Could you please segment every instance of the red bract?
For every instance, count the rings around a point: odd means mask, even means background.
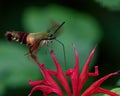
[[[46,96],[50,94],[52,96],[53,94],[57,94],[59,96],[64,96],[64,93],[63,93],[61,88],[53,78],[54,75],[59,81],[63,87],[67,95],[68,96],[92,96],[93,94],[102,93],[107,94],[111,96],[120,96],[120,95],[117,94],[106,89],[101,88],[100,86],[105,80],[114,75],[116,75],[120,72],[117,72],[111,73],[103,77],[95,82],[87,89],[82,93],[81,92],[89,76],[97,76],[99,75],[98,70],[98,66],[95,66],[95,72],[93,73],[88,72],[88,68],[91,60],[94,54],[96,48],[93,49],[88,58],[80,74],[79,71],[79,62],[78,53],[75,47],[74,48],[75,52],[75,56],[76,60],[75,61],[75,65],[73,69],[68,69],[66,73],[63,72],[61,67],[56,58],[54,55],[53,51],[50,52],[51,55],[56,67],[56,71],[50,70],[45,69],[44,64],[40,64],[38,60],[37,61],[37,57],[33,55],[31,56],[35,62],[39,67],[44,77],[44,80],[35,81],[31,81],[30,79],[29,84],[33,87],[29,95],[30,96],[31,96],[32,93],[37,90],[41,90],[42,91],[44,96]],[[66,78],[66,76],[69,76],[71,80],[72,86],[72,91],[69,90],[71,90],[68,82]]]

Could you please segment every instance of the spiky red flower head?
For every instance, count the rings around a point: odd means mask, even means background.
[[[42,91],[44,96],[47,96],[49,93],[50,95],[57,94],[59,96],[64,96],[64,94],[61,88],[53,78],[54,75],[59,81],[63,87],[67,95],[68,96],[92,96],[93,94],[102,93],[107,94],[111,96],[120,96],[120,95],[117,94],[111,91],[100,87],[100,86],[105,80],[114,75],[116,75],[120,72],[114,72],[107,75],[103,77],[95,82],[87,89],[82,93],[81,92],[89,76],[97,76],[99,75],[98,70],[98,66],[95,66],[95,72],[91,73],[88,69],[90,62],[93,56],[96,49],[96,48],[93,49],[88,58],[83,68],[81,73],[79,73],[79,62],[78,53],[75,47],[74,46],[75,54],[75,59],[76,59],[74,68],[72,69],[67,70],[67,72],[66,73],[62,71],[62,69],[55,56],[54,55],[53,51],[50,52],[51,55],[56,67],[56,71],[46,69],[44,66],[44,64],[40,64],[36,57],[32,55],[32,57],[35,62],[39,67],[44,77],[44,80],[35,81],[31,81],[30,79],[29,84],[33,87],[29,95],[30,96],[34,91],[38,90]],[[72,93],[69,84],[66,78],[66,76],[69,76],[72,84]]]

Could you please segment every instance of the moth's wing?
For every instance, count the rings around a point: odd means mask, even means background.
[[[54,35],[55,38],[56,37],[63,31],[63,27],[62,27],[54,34],[54,33],[56,30],[60,25],[60,24],[52,20],[51,23],[51,27],[46,31],[49,33]]]

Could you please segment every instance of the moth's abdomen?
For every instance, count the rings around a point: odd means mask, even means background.
[[[19,36],[18,41],[23,44],[27,44],[27,37],[29,33],[19,32],[18,33]]]
[[[29,33],[23,32],[8,32],[10,31],[6,32],[7,39],[10,41],[14,41],[12,40],[19,42],[23,44],[27,44],[27,43],[26,39]]]

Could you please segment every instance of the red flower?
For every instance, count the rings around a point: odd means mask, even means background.
[[[67,72],[65,73],[63,72],[61,67],[53,53],[53,51],[50,52],[51,55],[56,67],[56,71],[51,70],[47,70],[44,66],[44,64],[39,63],[36,56],[33,55],[31,56],[35,62],[39,67],[44,77],[44,80],[35,81],[31,81],[30,79],[29,84],[33,87],[29,95],[30,96],[31,96],[32,93],[37,90],[41,90],[42,91],[44,96],[47,96],[49,94],[52,96],[53,94],[57,94],[59,96],[64,96],[64,94],[61,88],[57,83],[52,77],[53,76],[54,76],[59,80],[65,91],[67,95],[68,96],[80,96],[80,93],[81,95],[82,96],[92,96],[93,94],[102,93],[107,94],[111,96],[120,96],[120,95],[117,94],[106,89],[100,87],[100,86],[105,80],[114,75],[116,75],[120,72],[117,72],[111,73],[103,77],[92,84],[89,88],[84,91],[86,92],[81,93],[81,92],[83,87],[87,80],[89,76],[97,76],[99,75],[98,70],[98,66],[95,66],[95,72],[93,73],[88,72],[88,68],[91,60],[94,54],[96,48],[93,49],[87,60],[81,73],[79,73],[79,62],[78,53],[76,49],[77,48],[74,48],[75,52],[75,59],[76,57],[75,67],[72,69],[67,70]],[[71,80],[72,86],[72,93],[70,87],[66,78],[66,76],[69,76]]]

